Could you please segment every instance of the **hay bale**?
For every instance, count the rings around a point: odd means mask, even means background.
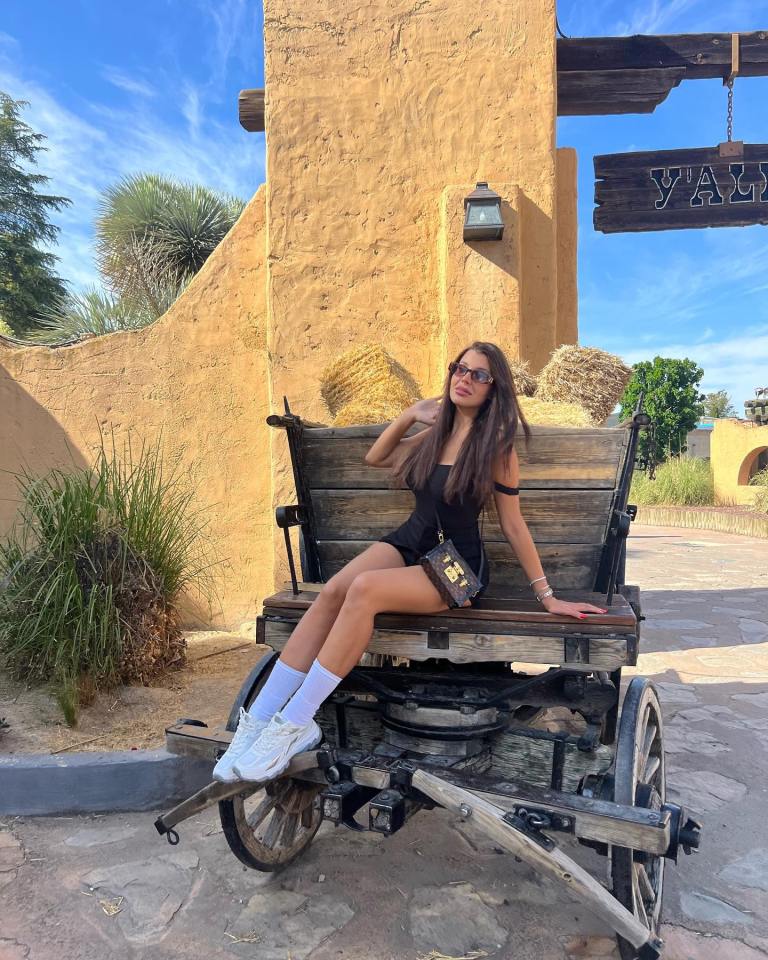
[[[588,411],[595,426],[603,423],[619,401],[632,374],[631,368],[625,365],[619,357],[596,348],[573,345],[563,345],[555,350],[538,377],[536,398],[547,401],[574,403]]]
[[[384,405],[387,410],[400,403],[400,412],[416,400],[421,399],[421,391],[416,381],[405,368],[391,357],[382,346],[374,344],[365,344],[350,348],[337,358],[321,372],[321,394],[331,414],[335,417],[343,407],[353,402]],[[381,422],[368,420],[359,422]]]
[[[590,413],[576,403],[545,401],[537,397],[530,397],[524,396],[518,398],[521,411],[530,425],[539,425],[585,427],[593,426],[593,422]]]
[[[528,361],[514,360],[510,360],[509,365],[512,373],[515,390],[519,396],[533,396],[536,390],[537,384],[537,379],[534,375],[530,373]]]

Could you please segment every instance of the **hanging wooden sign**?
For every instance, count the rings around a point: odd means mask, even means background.
[[[737,226],[768,222],[768,145],[736,142],[718,147],[602,155],[594,157],[596,207],[593,218],[595,229],[604,232],[629,232],[723,226]]]

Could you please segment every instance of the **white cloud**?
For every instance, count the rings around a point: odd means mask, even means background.
[[[128,75],[114,67],[106,67],[102,72],[102,76],[110,83],[116,87],[128,93],[144,97],[151,98],[157,96],[157,91],[148,83],[140,79]]]
[[[629,20],[622,20],[616,25],[616,35],[633,35],[640,34],[644,35],[668,33],[670,27],[678,17],[700,4],[701,0],[656,0],[641,4],[633,12]]]

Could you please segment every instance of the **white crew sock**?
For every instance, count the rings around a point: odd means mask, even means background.
[[[326,669],[315,659],[306,677],[300,687],[281,712],[281,716],[287,721],[301,725],[306,725],[310,723],[319,707],[338,685],[343,678],[337,676]]]
[[[268,721],[285,705],[288,700],[301,686],[307,674],[289,666],[278,659],[273,668],[263,687],[248,710],[250,716],[259,720]]]

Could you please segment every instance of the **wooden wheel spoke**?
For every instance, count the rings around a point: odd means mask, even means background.
[[[647,927],[650,929],[650,925],[644,900],[640,888],[640,882],[637,867],[642,865],[635,864],[633,870],[633,879],[632,881],[637,918]]]
[[[281,845],[286,848],[290,848],[294,841],[299,821],[299,814],[288,814],[285,819],[283,829],[280,838]]]
[[[638,879],[638,890],[644,901],[651,905],[655,902],[656,897],[656,893],[652,885],[644,864],[640,863],[634,863],[634,869]]]
[[[310,829],[312,825],[313,821],[314,810],[312,805],[309,805],[302,810],[300,815],[301,825],[306,829]]]
[[[641,755],[639,759],[639,770],[644,770],[649,758],[652,747],[658,731],[656,724],[650,722],[646,730],[642,748]]]
[[[267,794],[261,801],[258,807],[246,816],[246,822],[249,828],[256,830],[260,825],[276,804],[276,797]]]
[[[653,756],[649,758],[642,775],[643,782],[650,784],[653,780],[661,765],[661,760],[659,756]]]
[[[286,820],[287,816],[280,808],[276,808],[270,821],[263,835],[262,842],[265,847],[271,850],[276,846]]]

